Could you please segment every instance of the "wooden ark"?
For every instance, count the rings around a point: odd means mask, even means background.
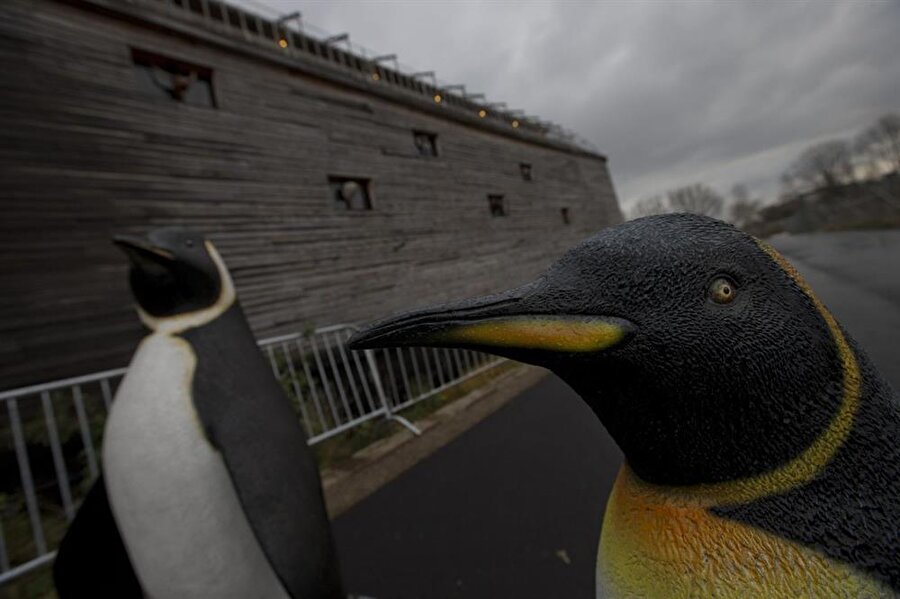
[[[2,172],[0,233],[0,390],[124,365],[142,333],[127,290],[126,261],[109,242],[113,232],[142,233],[153,227],[178,224],[202,230],[213,239],[231,269],[254,332],[261,337],[342,322],[358,322],[420,305],[498,290],[531,279],[566,249],[598,229],[621,220],[605,157],[560,136],[540,121],[505,113],[287,26],[212,0],[3,0],[0,4],[0,168]]]

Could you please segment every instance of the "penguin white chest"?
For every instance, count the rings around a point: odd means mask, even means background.
[[[192,400],[192,381],[197,359],[188,343],[180,338],[157,333],[143,340],[118,391],[106,426],[103,453],[103,470],[110,503],[128,553],[141,584],[149,597],[288,597],[265,556],[247,520],[220,453],[208,441]]]

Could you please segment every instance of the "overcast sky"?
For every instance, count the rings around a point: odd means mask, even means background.
[[[401,62],[421,70],[435,70],[442,82],[466,84],[469,93],[484,92],[491,101],[501,101],[574,130],[606,154],[622,204],[683,184],[704,181],[727,193],[734,183],[743,182],[757,195],[774,196],[782,169],[808,144],[821,139],[851,136],[885,112],[900,111],[900,1],[868,2],[857,0],[826,2],[606,2],[338,1],[262,0],[280,12],[301,11],[306,22],[334,33],[349,32],[353,42],[382,53],[397,53]],[[238,0],[250,8],[259,0]]]

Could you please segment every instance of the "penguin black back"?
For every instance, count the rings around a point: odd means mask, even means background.
[[[221,451],[245,511],[275,570],[293,597],[342,597],[337,560],[321,490],[317,465],[299,429],[297,417],[272,373],[271,368],[257,348],[240,307],[234,304],[211,325],[188,330],[183,335],[197,354],[211,357],[199,363],[193,380],[194,401],[211,443]]]
[[[780,493],[769,493],[749,502],[711,508],[712,512],[800,542],[842,562],[851,564],[888,583],[895,592],[900,593],[900,466],[900,425],[897,414],[900,409],[896,395],[856,344],[851,345],[859,361],[860,386],[858,406],[846,436],[829,461],[805,483]]]

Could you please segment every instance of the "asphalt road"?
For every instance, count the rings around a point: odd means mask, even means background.
[[[829,234],[777,236],[769,241],[792,261],[807,281],[841,324],[861,346],[896,389],[900,389],[900,282],[900,229],[882,231],[833,233]]]
[[[605,503],[622,456],[602,426],[571,390],[555,377],[549,377],[339,518],[334,525],[340,559],[348,591],[381,598],[444,597],[591,598],[594,592],[594,560]],[[797,267],[840,322],[862,346],[896,388],[900,388],[900,360],[894,346],[900,338],[900,231],[845,233],[777,237],[771,240]]]

